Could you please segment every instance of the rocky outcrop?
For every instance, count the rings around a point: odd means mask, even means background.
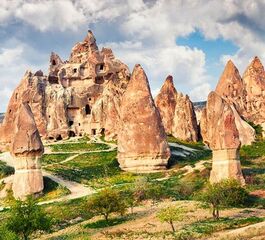
[[[15,197],[23,199],[28,195],[36,194],[41,192],[44,188],[40,160],[44,150],[38,130],[34,120],[34,117],[28,104],[24,102],[19,108],[17,117],[15,121],[15,132],[14,137],[12,141],[11,148],[11,154],[14,158],[15,172],[12,189]]]
[[[167,134],[172,134],[172,128],[175,111],[176,106],[177,102],[177,98],[178,94],[174,86],[173,79],[173,77],[169,75],[166,79],[159,93],[156,97],[155,99],[155,103],[160,113],[165,130]]]
[[[239,113],[240,117],[246,121],[252,122],[255,124],[259,124],[265,127],[265,114],[263,110],[265,106],[265,73],[264,68],[261,62],[258,57],[255,57],[246,70],[241,78],[237,69],[234,64],[230,61],[228,62],[222,75],[216,88],[216,92],[222,97],[230,104],[234,105],[237,112]]]
[[[177,104],[176,104],[174,116],[172,130],[172,135],[177,138],[182,140],[195,142],[198,141],[198,127],[196,117],[192,103],[187,95],[183,95],[179,93],[176,100]]]
[[[147,77],[144,71],[140,65],[135,65],[132,75],[127,88],[122,98],[120,128],[118,139],[118,160],[121,168],[127,171],[144,172],[165,169],[170,156],[170,152],[166,137],[165,131],[161,119],[159,112],[154,103],[151,93]]]
[[[239,157],[239,152],[240,144],[239,133],[236,125],[235,118],[233,111],[229,104],[223,99],[215,92],[211,92],[208,97],[206,108],[203,113],[203,116],[201,121],[202,129],[202,134],[205,142],[209,145],[213,152],[213,160],[211,173],[210,178],[211,183],[222,181],[221,180],[229,178],[236,179],[244,185],[244,179],[242,174],[240,162]]]
[[[8,108],[0,130],[0,142],[4,145],[9,145],[14,133],[9,130],[14,128],[14,120],[18,113],[18,107],[23,102],[28,102],[32,110],[36,124],[41,136],[46,139],[61,139],[70,136],[95,135],[100,134],[105,132],[110,138],[117,135],[116,120],[113,127],[111,121],[118,118],[120,99],[128,83],[130,76],[130,72],[127,66],[116,58],[111,49],[105,48],[99,50],[94,36],[92,32],[88,31],[87,35],[83,41],[76,44],[72,49],[69,60],[63,61],[56,53],[52,53],[50,59],[50,64],[48,76],[39,71],[34,74],[29,71],[26,73],[18,87],[15,90],[9,102]],[[112,102],[109,107],[107,100]],[[92,112],[96,113],[92,118]],[[102,102],[104,107],[100,107]]]
[[[245,92],[242,79],[237,68],[231,60],[230,59],[227,63],[223,72],[216,87],[215,92],[220,96],[225,99],[228,103],[233,104],[236,106],[236,110],[240,112],[244,111],[245,97]]]
[[[265,113],[263,110],[265,106],[265,73],[264,68],[261,62],[258,57],[255,57],[246,70],[243,76],[243,82],[246,93],[246,96],[245,111],[241,113],[242,116],[249,121],[254,122],[252,123],[264,125],[265,121]]]
[[[47,135],[46,126],[45,96],[45,87],[46,85],[45,78],[39,74],[35,76],[31,71],[27,71],[24,76],[19,85],[14,91],[9,102],[5,116],[2,124],[0,128],[0,142],[4,145],[10,145],[11,141],[14,137],[15,121],[18,115],[18,111],[21,104],[25,102],[29,104],[35,117],[35,121],[38,127],[40,135],[44,137]]]
[[[168,76],[159,93],[155,99],[155,103],[160,113],[165,130],[167,134],[171,134],[175,137],[187,141],[198,141],[198,129],[196,117],[194,110],[193,105],[188,96],[177,92],[174,86],[172,76]]]

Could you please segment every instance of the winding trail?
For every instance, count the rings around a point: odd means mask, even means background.
[[[45,204],[60,202],[83,197],[94,194],[97,191],[87,186],[77,182],[67,180],[43,169],[42,172],[44,176],[49,178],[60,185],[70,190],[70,194],[58,198],[45,201],[39,203],[40,205]],[[59,164],[63,164],[73,160],[77,157],[83,154],[89,153],[108,152],[115,150],[117,147],[117,145],[113,143],[107,142],[102,141],[102,139],[94,138],[87,142],[105,144],[109,146],[109,148],[100,150],[88,151],[64,152],[52,152],[49,147],[50,145],[57,144],[68,144],[66,143],[78,144],[78,142],[64,142],[60,143],[58,142],[54,143],[50,143],[45,146],[45,154],[63,154],[68,153],[75,154],[62,161],[44,165],[46,167]],[[14,167],[13,160],[9,152],[5,152],[0,154],[0,159],[10,166]],[[198,150],[191,148],[178,144],[174,143],[170,143],[170,146],[174,146],[180,148],[185,152],[184,157],[185,155]],[[201,169],[205,161],[201,161],[196,163],[194,168],[187,166],[182,169],[188,170],[185,175],[197,169]],[[0,180],[0,182],[11,182],[13,178],[13,175],[7,177]],[[175,150],[171,154],[180,156],[182,153]],[[1,206],[0,209],[1,211]]]

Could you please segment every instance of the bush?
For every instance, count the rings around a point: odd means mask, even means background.
[[[87,206],[88,210],[97,215],[103,215],[105,219],[107,223],[109,219],[109,215],[116,212],[121,214],[122,216],[125,212],[127,207],[125,202],[122,197],[121,193],[117,190],[116,190],[109,188],[105,189],[93,196],[88,200],[88,204]]]
[[[10,212],[10,217],[7,222],[6,226],[8,230],[12,233],[13,232],[19,236],[26,240],[30,238],[28,237],[33,234],[35,232],[40,230],[43,231],[49,231],[51,227],[51,219],[47,216],[46,216],[41,207],[37,205],[35,200],[31,197],[29,197],[26,201],[16,200],[11,207]]]
[[[235,180],[225,180],[218,183],[210,184],[208,184],[205,190],[199,195],[198,199],[203,202],[205,207],[210,207],[212,210],[212,216],[216,219],[220,218],[219,217],[219,210],[226,208],[233,207],[239,207],[243,206],[246,202],[248,198],[248,194],[246,190]]]
[[[157,216],[161,222],[165,222],[169,223],[171,227],[173,232],[175,232],[174,221],[179,221],[183,220],[185,211],[184,210],[183,208],[175,206],[169,206],[160,210],[157,214]]]

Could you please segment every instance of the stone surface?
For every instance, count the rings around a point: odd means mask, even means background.
[[[228,62],[222,75],[216,88],[216,92],[221,96],[229,103],[234,105],[241,118],[247,121],[253,122],[255,124],[265,125],[265,113],[263,110],[265,106],[265,73],[264,68],[261,62],[258,57],[255,57],[249,65],[245,71],[242,78],[234,64],[230,61]]]
[[[171,134],[175,137],[187,141],[198,141],[198,129],[196,117],[194,110],[193,105],[188,96],[177,92],[174,86],[172,76],[168,76],[159,93],[155,99],[155,103],[160,113],[165,130],[167,134]]]
[[[215,92],[211,92],[208,97],[208,101],[201,120],[202,129],[201,132],[204,140],[209,146],[213,151],[213,159],[212,170],[210,176],[210,183],[218,182],[224,179],[231,178],[239,180],[244,185],[244,180],[241,168],[239,157],[239,150],[240,146],[239,133],[236,126],[235,117],[232,109],[228,103]]]
[[[158,95],[157,95],[155,99],[155,103],[160,113],[165,130],[167,134],[172,134],[172,128],[175,111],[176,106],[177,102],[177,98],[178,94],[174,86],[173,79],[173,77],[169,75],[166,79]]]
[[[44,149],[37,127],[35,123],[33,114],[28,104],[24,103],[19,107],[19,111],[15,121],[15,132],[14,137],[12,141],[10,154],[14,157],[15,173],[12,188],[15,198],[19,198],[24,199],[28,195],[36,194],[41,192],[44,187],[43,182],[43,178],[42,174],[41,169],[40,159],[43,153]]]
[[[186,141],[191,141],[195,142],[198,141],[198,127],[195,113],[194,108],[192,103],[187,95],[182,95],[180,92],[177,97],[176,105],[175,110],[172,129],[172,135],[176,138]]]
[[[121,125],[118,137],[118,160],[122,169],[128,171],[144,172],[165,169],[170,156],[170,152],[166,137],[165,131],[161,119],[159,112],[154,103],[151,93],[147,77],[144,71],[140,65],[135,65],[132,75],[127,88],[122,98],[121,113],[121,119],[120,121]]]
[[[36,124],[41,136],[45,139],[51,139],[58,140],[70,136],[95,135],[106,132],[109,138],[116,137],[117,133],[116,119],[118,119],[120,99],[128,83],[130,76],[130,72],[127,66],[116,58],[111,49],[106,48],[98,49],[95,38],[92,32],[88,31],[87,35],[83,41],[76,44],[72,49],[69,60],[64,61],[55,53],[51,53],[49,72],[47,76],[38,70],[35,74],[27,71],[21,82],[14,92],[11,98],[2,124],[0,127],[0,142],[5,146],[10,145],[13,134],[14,121],[18,113],[18,109],[22,102],[28,102],[32,110]],[[101,102],[103,102],[103,109],[99,108]],[[110,100],[110,107],[106,102]],[[115,120],[114,126],[110,123]],[[92,118],[92,112],[95,113]]]

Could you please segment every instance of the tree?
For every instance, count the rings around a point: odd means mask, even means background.
[[[155,182],[151,184],[149,184],[147,191],[147,195],[149,199],[152,199],[152,203],[153,205],[160,200],[165,196],[165,189],[162,184],[159,183],[159,182]]]
[[[27,201],[15,200],[10,210],[10,217],[7,222],[6,226],[8,230],[15,233],[19,236],[23,238],[25,240],[29,239],[30,235],[39,230],[45,231],[49,231],[51,227],[51,218],[47,216],[46,215],[40,206],[38,206],[36,202],[32,197],[29,197],[25,200]]]
[[[173,232],[175,232],[174,222],[183,220],[185,212],[185,211],[183,208],[175,206],[168,206],[162,209],[158,212],[157,216],[161,222],[165,222],[169,223],[171,227]]]
[[[103,215],[106,221],[107,222],[108,222],[110,214],[116,212],[120,213],[121,215],[125,213],[126,209],[126,204],[121,195],[119,191],[109,188],[107,188],[93,196],[88,200],[88,204],[87,206],[90,211],[95,214],[99,215]]]
[[[203,207],[208,207],[212,209],[212,214],[213,218],[218,219],[219,219],[219,211],[222,209],[232,207],[238,207],[244,205],[248,197],[248,194],[246,190],[242,187],[241,186],[239,182],[235,180],[224,180],[220,182],[212,184],[208,184],[205,190],[200,194],[198,199],[204,203]]]

